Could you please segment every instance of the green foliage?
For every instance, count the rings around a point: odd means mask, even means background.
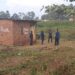
[[[27,12],[27,14],[23,13],[25,12],[13,13],[13,14],[12,16],[8,10],[6,12],[4,11],[0,11],[0,19],[8,19],[21,20],[31,20],[38,19],[38,17],[36,17],[34,12],[32,11]]]
[[[74,19],[73,15],[74,17],[75,15],[75,8],[72,4],[67,6],[63,4],[61,5],[55,5],[55,4],[51,6],[46,6],[45,9],[45,13],[47,14],[43,15],[42,14],[42,19],[49,20],[53,19],[51,20],[58,20],[56,19],[61,20],[68,20],[69,18],[73,18]],[[73,1],[75,0],[70,0]]]
[[[31,74],[29,75],[37,75],[37,68],[35,67],[34,66],[31,70]]]

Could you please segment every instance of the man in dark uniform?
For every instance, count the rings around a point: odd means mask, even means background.
[[[33,45],[33,34],[31,30],[30,35],[30,45]]]
[[[45,43],[44,42],[44,32],[42,30],[40,34],[41,44]]]
[[[59,45],[60,37],[60,33],[57,28],[57,31],[55,35],[55,45]]]
[[[48,43],[51,41],[52,44],[52,32],[53,31],[49,30],[48,35]]]

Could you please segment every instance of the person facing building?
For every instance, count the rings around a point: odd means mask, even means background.
[[[33,45],[33,34],[31,30],[30,35],[30,45]]]
[[[55,34],[55,45],[59,45],[60,37],[60,31],[59,33],[58,29],[57,27],[57,32]]]

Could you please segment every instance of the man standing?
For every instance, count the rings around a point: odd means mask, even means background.
[[[48,43],[51,41],[52,44],[52,32],[53,31],[49,30],[48,35]]]
[[[55,35],[55,45],[59,45],[60,37],[60,33],[57,28],[57,31]]]
[[[33,45],[33,34],[31,30],[30,35],[30,45]]]
[[[41,44],[45,43],[44,42],[44,32],[42,30],[40,34]]]

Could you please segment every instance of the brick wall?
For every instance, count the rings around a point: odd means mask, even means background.
[[[10,20],[0,20],[0,44],[3,45],[13,45],[13,36],[12,32],[13,28],[12,21]]]
[[[28,21],[14,20],[0,20],[0,45],[29,45],[29,33],[32,29],[34,36],[34,41],[35,39],[35,32],[34,34],[35,27],[33,27],[30,25],[34,23]]]
[[[14,44],[17,45],[28,45],[29,43],[29,35],[30,27],[30,23],[26,22],[22,21],[24,22],[20,21],[13,21],[13,25],[14,29],[13,27],[14,31],[13,29],[14,39]]]

